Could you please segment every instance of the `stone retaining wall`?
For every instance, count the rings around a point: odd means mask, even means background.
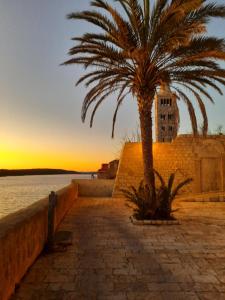
[[[189,185],[182,190],[187,194],[217,191],[225,191],[225,136],[210,136],[207,138],[193,138],[192,136],[184,135],[179,137],[171,143],[154,143],[153,147],[154,167],[163,177],[166,181],[172,172],[176,172],[175,184],[189,177],[193,178],[195,180]],[[122,195],[120,188],[127,188],[132,185],[137,186],[143,178],[142,148],[141,143],[126,143],[121,156],[113,193],[113,197],[121,197]]]
[[[9,299],[15,288],[16,284],[18,284],[28,269],[39,255],[43,249],[47,239],[48,223],[48,198],[45,198],[22,210],[8,216],[0,220],[0,300],[4,300]],[[57,192],[58,197],[56,206],[55,227],[57,228],[70,208],[71,208],[75,200],[78,196],[78,189],[77,184],[71,183],[70,185]]]
[[[111,197],[114,185],[114,180],[110,179],[76,179],[71,182],[78,184],[79,193],[79,197]]]

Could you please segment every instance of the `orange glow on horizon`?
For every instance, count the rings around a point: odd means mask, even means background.
[[[49,168],[70,170],[79,171],[95,171],[100,168],[101,160],[102,159],[92,160],[90,156],[90,160],[84,159],[76,159],[80,157],[75,153],[61,153],[57,152],[53,153],[49,151],[48,152],[38,149],[40,150],[29,149],[29,147],[25,149],[19,147],[16,149],[8,145],[4,145],[0,144],[0,169],[19,169],[42,168]]]

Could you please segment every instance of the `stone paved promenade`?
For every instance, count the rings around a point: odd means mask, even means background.
[[[64,221],[61,230],[68,230],[73,232],[73,245],[68,247],[66,252],[52,254],[40,257],[25,277],[20,287],[12,298],[14,300],[40,300],[105,299],[126,300],[171,299],[175,300],[182,299],[188,300],[207,299],[217,300],[225,299],[225,203],[179,203],[175,206],[181,209],[175,214],[181,221],[181,225],[153,226],[139,226],[131,224],[129,220],[131,210],[126,207],[123,199],[84,199],[80,198]]]

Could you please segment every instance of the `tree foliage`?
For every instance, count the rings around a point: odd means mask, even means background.
[[[197,136],[197,120],[192,102],[189,95],[194,98],[198,104],[204,120],[203,134],[207,134],[208,122],[204,102],[206,98],[213,103],[213,99],[207,91],[208,86],[222,95],[220,84],[225,85],[225,72],[216,61],[225,59],[225,43],[224,39],[206,35],[207,25],[212,18],[216,17],[225,18],[225,6],[216,3],[203,0],[155,0],[150,6],[150,0],[116,0],[121,6],[121,13],[110,3],[113,1],[97,0],[90,1],[92,9],[80,12],[73,12],[68,15],[68,19],[83,20],[92,24],[99,29],[99,33],[86,33],[81,36],[72,38],[75,44],[68,53],[73,57],[65,62],[64,65],[82,64],[88,71],[78,80],[77,84],[85,82],[86,86],[90,88],[84,100],[82,110],[82,120],[85,120],[88,109],[93,105],[90,121],[91,127],[97,109],[110,94],[117,92],[116,106],[113,118],[112,135],[113,137],[117,113],[125,98],[131,93],[138,99],[139,105],[143,105],[143,95],[154,95],[160,83],[166,83],[177,92],[178,96],[187,106],[192,125],[193,133]]]

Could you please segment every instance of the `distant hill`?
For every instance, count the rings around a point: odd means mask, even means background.
[[[0,169],[0,177],[7,176],[17,176],[34,175],[48,175],[67,174],[91,174],[95,172],[83,172],[71,171],[60,169],[51,169],[41,168],[39,169],[11,169],[13,170],[5,169]]]

